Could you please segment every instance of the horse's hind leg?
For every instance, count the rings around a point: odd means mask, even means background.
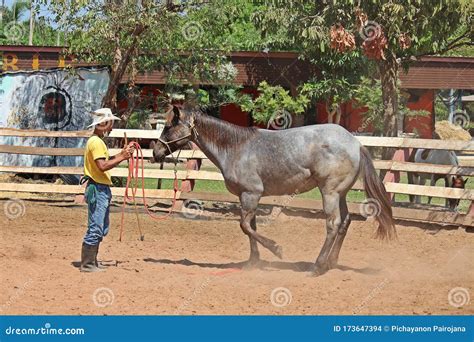
[[[348,229],[351,222],[346,200],[346,194],[341,195],[339,202],[340,211],[342,222],[338,229],[334,244],[330,252],[328,261],[328,265],[329,269],[335,268],[337,265],[339,254],[345,237]]]
[[[246,192],[240,195],[241,207],[241,216],[240,225],[243,232],[249,237],[250,241],[251,254],[250,255],[250,262],[258,261],[259,257],[259,254],[257,246],[257,242],[269,250],[278,257],[282,259],[282,249],[276,242],[261,235],[256,232],[256,222],[252,222],[255,218],[258,202],[261,196],[260,195]]]
[[[249,236],[250,246],[250,250],[249,265],[252,266],[258,263],[260,259],[260,255],[258,249],[257,240]],[[253,231],[257,232],[256,220],[256,216],[254,213],[254,215],[250,222],[250,225]]]
[[[340,198],[340,194],[334,191],[327,193],[322,190],[323,203],[324,211],[326,215],[326,226],[327,232],[326,239],[313,268],[312,275],[318,276],[323,274],[328,271],[329,267],[328,262],[328,258],[335,241],[338,230],[341,224],[341,215],[339,206]]]

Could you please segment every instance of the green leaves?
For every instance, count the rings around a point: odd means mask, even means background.
[[[310,101],[309,97],[306,94],[302,93],[294,97],[290,95],[289,91],[280,86],[271,86],[265,81],[260,83],[258,89],[259,95],[253,102],[249,95],[244,94],[237,100],[237,104],[245,111],[250,112],[255,122],[267,124],[275,115],[284,111],[294,114],[299,114],[303,113]]]
[[[367,77],[363,77],[358,85],[353,89],[354,98],[358,107],[363,107],[367,109],[366,111],[362,113],[364,120],[363,126],[367,127],[370,123],[373,126],[375,135],[380,135],[383,131],[383,125],[385,109],[382,96],[382,89],[380,80]],[[429,112],[422,110],[410,110],[403,101],[399,101],[398,111],[402,116],[406,116],[429,115]],[[397,97],[400,98],[400,93],[397,89]]]

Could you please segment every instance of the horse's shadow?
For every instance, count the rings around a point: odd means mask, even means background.
[[[197,266],[203,268],[230,269],[237,269],[242,270],[249,269],[249,265],[247,261],[226,263],[213,263],[195,262],[188,259],[175,260],[167,259],[163,259],[145,258],[144,261],[147,262],[162,264],[170,264],[188,266]],[[301,261],[294,262],[276,261],[271,261],[261,260],[254,268],[267,271],[286,270],[291,270],[297,272],[310,272],[315,264],[311,262]],[[362,268],[354,268],[349,266],[337,265],[336,269],[343,271],[352,271],[358,273],[369,275],[373,275],[377,274],[382,270],[368,267]]]

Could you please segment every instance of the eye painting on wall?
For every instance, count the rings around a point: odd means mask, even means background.
[[[109,83],[109,70],[105,67],[98,68],[76,68],[74,73],[63,69],[26,72],[13,72],[0,74],[0,127],[56,131],[71,131],[84,130],[92,122],[91,111],[101,107],[101,103]],[[63,156],[40,156],[28,155],[0,154],[0,165],[31,166],[83,166],[83,157]],[[85,146],[85,139],[77,138],[0,137],[0,144],[23,146],[68,148]]]

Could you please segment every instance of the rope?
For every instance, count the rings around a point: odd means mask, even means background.
[[[173,187],[174,193],[172,203],[167,214],[159,216],[154,215],[149,209],[146,200],[145,191],[144,168],[144,163],[143,152],[140,146],[137,142],[131,142],[127,145],[135,148],[135,152],[129,160],[128,175],[125,189],[123,205],[122,204],[121,224],[119,241],[122,241],[124,222],[124,215],[126,203],[131,200],[133,202],[137,219],[139,234],[142,241],[145,239],[141,229],[136,201],[136,196],[139,184],[139,179],[141,178],[141,188],[144,208],[146,213],[154,220],[160,220],[168,218],[171,215],[176,203],[178,189],[177,168],[177,164],[175,161]],[[131,198],[129,195],[129,189],[131,192]],[[139,174],[141,169],[141,176]]]

